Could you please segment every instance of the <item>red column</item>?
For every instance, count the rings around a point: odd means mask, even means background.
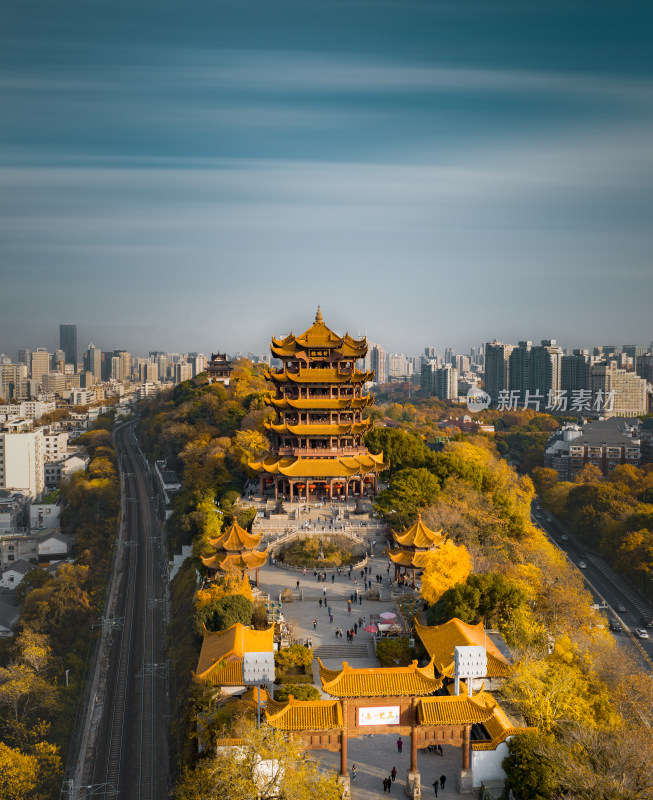
[[[470,726],[465,726],[463,730],[462,758],[462,769],[467,771],[470,767]]]
[[[413,707],[413,719],[411,731],[411,740],[410,763],[410,772],[417,772],[417,739],[418,731],[415,718],[416,711]]]
[[[344,776],[348,776],[347,767],[347,733],[346,728],[341,731],[341,748],[340,746],[341,764],[340,775]]]

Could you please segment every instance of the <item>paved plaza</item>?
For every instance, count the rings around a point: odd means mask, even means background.
[[[387,559],[379,554],[383,548],[377,541],[376,555],[368,560],[373,587],[377,586],[373,576],[379,574],[383,576],[380,601],[364,600],[354,603],[350,614],[347,601],[356,590],[363,593],[363,580],[359,572],[353,572],[351,581],[347,574],[336,575],[333,583],[329,572],[326,583],[317,581],[311,569],[304,573],[266,564],[259,572],[260,589],[275,601],[286,587],[297,595],[297,580],[304,599],[282,604],[284,617],[292,627],[295,637],[301,640],[311,639],[313,648],[328,668],[337,669],[347,660],[355,668],[379,667],[371,635],[360,630],[351,645],[346,638],[336,638],[336,630],[341,627],[344,633],[363,617],[367,625],[371,615],[388,611],[397,612],[395,601],[391,599]],[[358,777],[351,785],[351,800],[367,800],[384,795],[383,780],[396,766],[397,776],[389,794],[405,798],[404,790],[409,759],[410,739],[405,736],[402,756],[397,753],[396,734],[350,737],[348,744],[348,765],[350,776],[353,763],[357,765]],[[421,776],[424,798],[435,797],[432,783],[444,773],[446,777],[445,790],[438,790],[438,797],[457,797],[456,784],[461,762],[461,748],[445,747],[443,756],[418,750],[418,766]],[[325,766],[339,773],[339,754],[326,751],[311,751],[312,756]],[[317,660],[313,661],[314,684],[320,689]],[[328,606],[333,614],[333,622],[329,621]]]

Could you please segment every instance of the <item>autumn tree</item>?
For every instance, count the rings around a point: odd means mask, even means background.
[[[253,599],[251,586],[248,579],[243,577],[239,573],[233,573],[220,576],[210,583],[206,588],[202,588],[197,591],[195,602],[195,607],[198,611],[204,607],[227,596],[234,595],[241,595],[251,600]]]
[[[424,467],[417,469],[405,469],[395,473],[388,488],[379,494],[375,506],[386,518],[395,529],[402,528],[415,518],[418,512],[434,503],[440,491],[440,484],[438,479]]]
[[[238,740],[238,745],[219,748],[217,752],[199,760],[194,768],[187,769],[177,786],[176,797],[180,800],[197,800],[201,797],[218,797],[222,800],[270,800],[277,797],[286,800],[305,800],[308,796],[314,800],[342,800],[342,791],[335,774],[324,774],[316,763],[309,758],[300,739],[292,739],[284,733],[263,725],[257,730],[255,722],[245,719],[236,720],[231,735]]]
[[[459,583],[447,590],[433,608],[429,617],[437,625],[456,617],[467,623],[475,624],[483,620],[490,627],[499,626],[511,616],[515,610],[526,603],[527,598],[523,590],[515,583],[500,573],[487,573],[483,574],[470,574],[465,583]]]
[[[448,589],[465,580],[471,571],[471,557],[464,545],[457,546],[448,538],[441,546],[427,555],[427,562],[423,572],[422,579],[421,596],[431,605],[437,602]]]

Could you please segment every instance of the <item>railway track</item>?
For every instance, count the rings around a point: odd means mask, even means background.
[[[115,578],[118,588],[113,617],[105,622],[111,629],[106,665],[101,715],[93,749],[85,757],[90,760],[89,783],[78,797],[90,796],[128,800],[158,800],[168,795],[168,732],[169,722],[166,667],[165,612],[165,595],[167,591],[167,572],[159,519],[155,513],[153,491],[149,471],[133,436],[133,425],[128,424],[117,430],[115,435],[116,449],[123,478],[123,505],[124,531],[115,562]]]

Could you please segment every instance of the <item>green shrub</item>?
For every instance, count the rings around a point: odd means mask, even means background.
[[[279,702],[285,702],[291,694],[295,699],[300,701],[319,700],[321,696],[319,691],[315,686],[309,685],[287,684],[274,691],[275,695],[274,699]]]
[[[376,654],[380,662],[383,667],[396,666],[405,666],[411,663],[413,656],[413,650],[411,649],[409,639],[405,638],[382,638],[378,643],[376,649]]]
[[[241,595],[229,595],[206,605],[195,613],[195,631],[202,636],[204,625],[208,631],[221,631],[239,622],[245,625],[251,625],[254,609],[253,602]]]

